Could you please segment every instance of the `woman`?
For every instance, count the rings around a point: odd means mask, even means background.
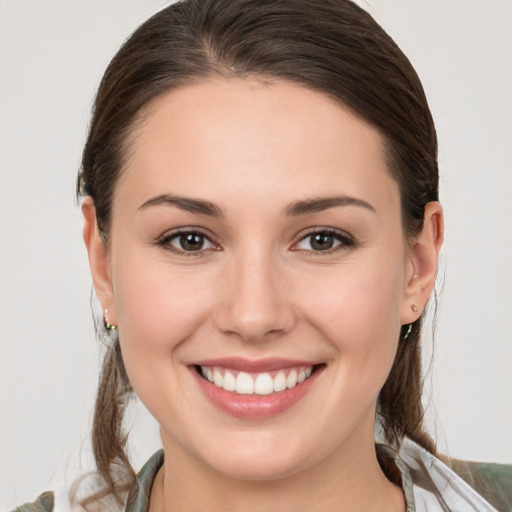
[[[159,12],[130,38],[109,66],[99,89],[79,180],[85,235],[95,290],[104,311],[102,331],[110,336],[96,408],[93,441],[101,482],[97,492],[83,502],[91,510],[117,506],[121,510],[390,510],[504,510],[511,505],[512,471],[504,466],[443,465],[434,457],[435,447],[422,428],[420,337],[421,318],[434,284],[443,231],[442,209],[438,201],[437,143],[434,127],[420,82],[406,58],[370,16],[350,2],[337,0],[297,1],[203,0],[181,2]],[[124,450],[125,438],[121,424],[124,403],[132,388],[160,424],[163,452],[154,455],[136,480]],[[375,424],[385,442],[374,447]],[[49,494],[37,503],[51,510]]]

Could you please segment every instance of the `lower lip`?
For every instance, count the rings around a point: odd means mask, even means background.
[[[324,367],[317,368],[308,379],[290,389],[266,395],[246,394],[237,394],[233,392],[227,391],[214,385],[199,375],[196,369],[192,366],[191,370],[197,381],[200,387],[208,399],[212,403],[224,412],[233,416],[246,419],[263,419],[275,416],[287,410],[301,400],[308,392],[322,371]]]

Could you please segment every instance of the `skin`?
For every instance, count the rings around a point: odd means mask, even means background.
[[[426,205],[424,230],[413,240],[406,240],[401,224],[399,188],[386,167],[381,137],[376,130],[322,94],[283,81],[265,85],[257,81],[218,79],[179,88],[156,100],[145,112],[144,122],[137,128],[123,172],[116,186],[108,247],[99,236],[92,199],[84,200],[84,238],[87,245],[95,289],[111,323],[118,325],[125,365],[134,390],[159,423],[166,460],[153,487],[150,511],[265,511],[397,511],[405,509],[402,491],[386,479],[376,461],[373,435],[377,397],[391,368],[402,326],[418,319],[433,287],[443,229],[442,211],[438,202]],[[221,411],[205,398],[188,366],[194,361],[231,356],[255,360],[269,357],[298,358],[327,365],[307,394],[295,405],[275,417],[259,420],[238,419]],[[224,214],[220,217],[190,212],[169,204],[140,206],[163,193],[211,202]],[[343,205],[297,215],[286,214],[293,203],[332,196],[348,196],[366,202],[371,208],[355,204]],[[207,235],[202,250],[180,255],[178,238],[158,243],[179,227]],[[311,227],[320,232],[330,227],[343,235],[328,252],[312,249]]]

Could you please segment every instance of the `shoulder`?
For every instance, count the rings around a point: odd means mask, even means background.
[[[66,482],[53,482],[52,491],[47,491],[40,494],[35,501],[26,503],[12,510],[11,512],[115,512],[119,512],[118,508],[113,507],[103,499],[98,501],[98,506],[93,502],[87,502],[86,498],[99,489],[93,486],[94,482],[90,474],[85,474],[74,480],[70,484]]]
[[[16,508],[13,512],[54,512],[55,497],[53,492],[48,491],[43,493],[32,503],[27,503],[21,506]]]
[[[501,511],[506,512],[512,511],[512,465],[464,461],[453,459],[447,459],[445,463],[477,492],[496,508]]]
[[[401,472],[404,489],[412,510],[423,511],[440,510],[469,510],[493,512],[512,512],[512,466],[501,464],[494,464],[464,461],[454,459],[441,455],[436,456],[426,450],[412,440],[405,437],[395,458],[395,463]]]

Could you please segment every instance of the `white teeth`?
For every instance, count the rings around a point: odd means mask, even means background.
[[[272,377],[267,373],[262,373],[257,376],[255,382],[254,386],[254,390],[255,394],[264,395],[271,394],[274,390],[274,383]]]
[[[297,374],[296,370],[292,370],[288,376],[287,379],[287,388],[292,388],[296,386],[297,382]]]
[[[236,380],[233,374],[229,372],[226,371],[224,376],[222,388],[228,391],[235,391],[236,389]]]
[[[254,381],[250,374],[244,372],[240,372],[236,379],[236,392],[240,394],[254,394]]]
[[[280,370],[273,378],[269,372],[260,373],[256,375],[252,375],[246,372],[234,372],[220,368],[210,368],[201,366],[200,370],[203,377],[216,386],[225,390],[239,394],[247,394],[268,395],[275,392],[279,392],[292,388],[301,383],[312,375],[313,366],[303,368],[291,369],[286,376],[287,370]]]
[[[284,391],[287,387],[286,378],[285,374],[281,370],[276,376],[273,381],[273,388],[274,392]]]
[[[219,370],[218,369],[214,369],[213,376],[213,380],[214,384],[218,387],[223,387],[223,377]]]

